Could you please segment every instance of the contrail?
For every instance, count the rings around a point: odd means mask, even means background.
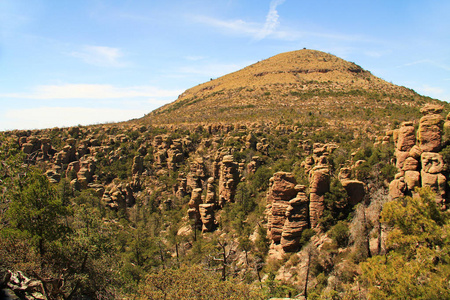
[[[263,39],[272,33],[279,23],[278,20],[279,16],[278,14],[277,7],[285,2],[285,0],[272,0],[270,4],[270,8],[268,14],[267,14],[265,23],[263,28],[258,33],[255,37],[256,40],[260,40]]]

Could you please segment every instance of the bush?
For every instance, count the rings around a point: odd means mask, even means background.
[[[329,234],[332,239],[338,246],[338,247],[343,248],[347,246],[348,245],[349,237],[349,228],[347,223],[343,221],[339,221],[335,226],[333,226],[329,233]]]
[[[324,197],[325,210],[322,217],[319,221],[321,228],[325,231],[335,224],[337,221],[346,219],[352,209],[348,203],[348,196],[346,191],[338,179],[334,179],[330,185],[330,192],[326,193]]]
[[[269,184],[269,180],[272,176],[272,172],[269,168],[265,166],[261,166],[255,173],[249,177],[249,180],[251,185],[251,189],[256,192],[258,191],[265,190],[267,189]]]

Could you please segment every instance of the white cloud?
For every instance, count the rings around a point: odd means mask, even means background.
[[[265,23],[263,27],[257,34],[255,37],[258,40],[264,39],[264,38],[273,33],[276,28],[279,24],[278,19],[279,17],[277,9],[277,6],[281,5],[285,0],[272,0],[270,4],[270,8],[268,14],[267,14]]]
[[[39,108],[16,109],[11,109],[4,112],[0,122],[0,130],[25,129],[31,129],[87,125],[109,122],[125,121],[130,119],[142,117],[147,112],[140,109],[123,109],[101,108],[71,107],[37,107]]]
[[[63,84],[61,85],[44,85],[38,86],[32,91],[28,93],[20,93],[0,94],[0,97],[7,98],[41,99],[102,99],[125,98],[130,98],[145,97],[158,98],[175,97],[182,93],[182,90],[165,90],[150,86],[117,87],[112,85],[92,84]]]
[[[246,36],[250,36],[254,37],[259,31],[260,24],[255,23],[251,23],[241,20],[221,20],[206,16],[202,16],[198,15],[191,18],[196,22],[201,23],[211,27],[215,27],[229,32],[235,34]]]
[[[450,92],[447,90],[441,87],[432,86],[425,84],[421,86],[416,88],[416,91],[420,93],[421,94],[445,101],[450,101]]]
[[[419,88],[418,87],[418,91],[422,92],[426,94],[435,96],[436,97],[439,95],[443,95],[445,92],[445,90],[439,87],[435,87],[427,85],[424,85]]]
[[[70,55],[80,59],[86,63],[99,66],[116,67],[122,67],[126,66],[126,63],[122,62],[121,59],[124,56],[121,50],[117,48],[101,46],[92,46],[88,45],[83,47],[80,51],[71,52]]]

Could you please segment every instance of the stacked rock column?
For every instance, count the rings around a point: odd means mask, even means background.
[[[326,156],[321,156],[318,163],[314,168],[312,168],[309,174],[310,194],[310,202],[309,206],[310,218],[310,222],[311,228],[315,228],[318,226],[320,218],[322,217],[325,208],[324,199],[325,194],[329,192],[330,186],[330,170],[326,163]]]
[[[309,201],[308,197],[306,193],[306,186],[302,185],[296,185],[295,189],[297,192],[297,196],[293,199],[288,202],[288,206],[285,213],[286,219],[282,231],[280,244],[286,252],[290,252],[298,250],[299,245],[299,241],[301,237],[303,230],[309,228]]]
[[[293,199],[297,194],[298,190],[295,188],[297,183],[292,173],[282,172],[276,172],[270,180],[271,184],[267,197],[268,207],[267,205],[268,225],[268,236],[273,242],[278,243],[280,242],[286,219],[286,211],[289,206],[289,200]]]
[[[433,192],[437,194],[436,201],[440,207],[445,208],[445,197],[446,177],[442,174],[444,163],[441,155],[438,153],[441,149],[442,129],[444,121],[442,116],[440,114],[444,108],[439,105],[428,105],[421,109],[421,111],[424,115],[420,120],[418,132],[418,145],[423,152],[421,155],[422,168],[421,173],[421,182],[422,186],[429,186]]]
[[[389,185],[389,195],[394,199],[406,195],[414,193],[414,188],[420,186],[424,187],[428,185],[436,195],[436,201],[441,208],[445,209],[446,177],[442,174],[444,167],[442,156],[438,153],[442,147],[441,141],[442,137],[443,118],[440,114],[444,108],[439,105],[428,104],[421,109],[423,116],[420,120],[417,135],[417,143],[412,143],[415,141],[414,128],[412,122],[403,122],[401,128],[394,133],[394,140],[396,143],[396,165],[399,171],[395,178]]]

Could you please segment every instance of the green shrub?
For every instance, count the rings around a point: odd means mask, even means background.
[[[343,221],[339,221],[335,226],[333,226],[329,232],[329,234],[332,239],[338,246],[338,247],[343,248],[347,246],[348,245],[349,237],[349,228],[347,223]]]

